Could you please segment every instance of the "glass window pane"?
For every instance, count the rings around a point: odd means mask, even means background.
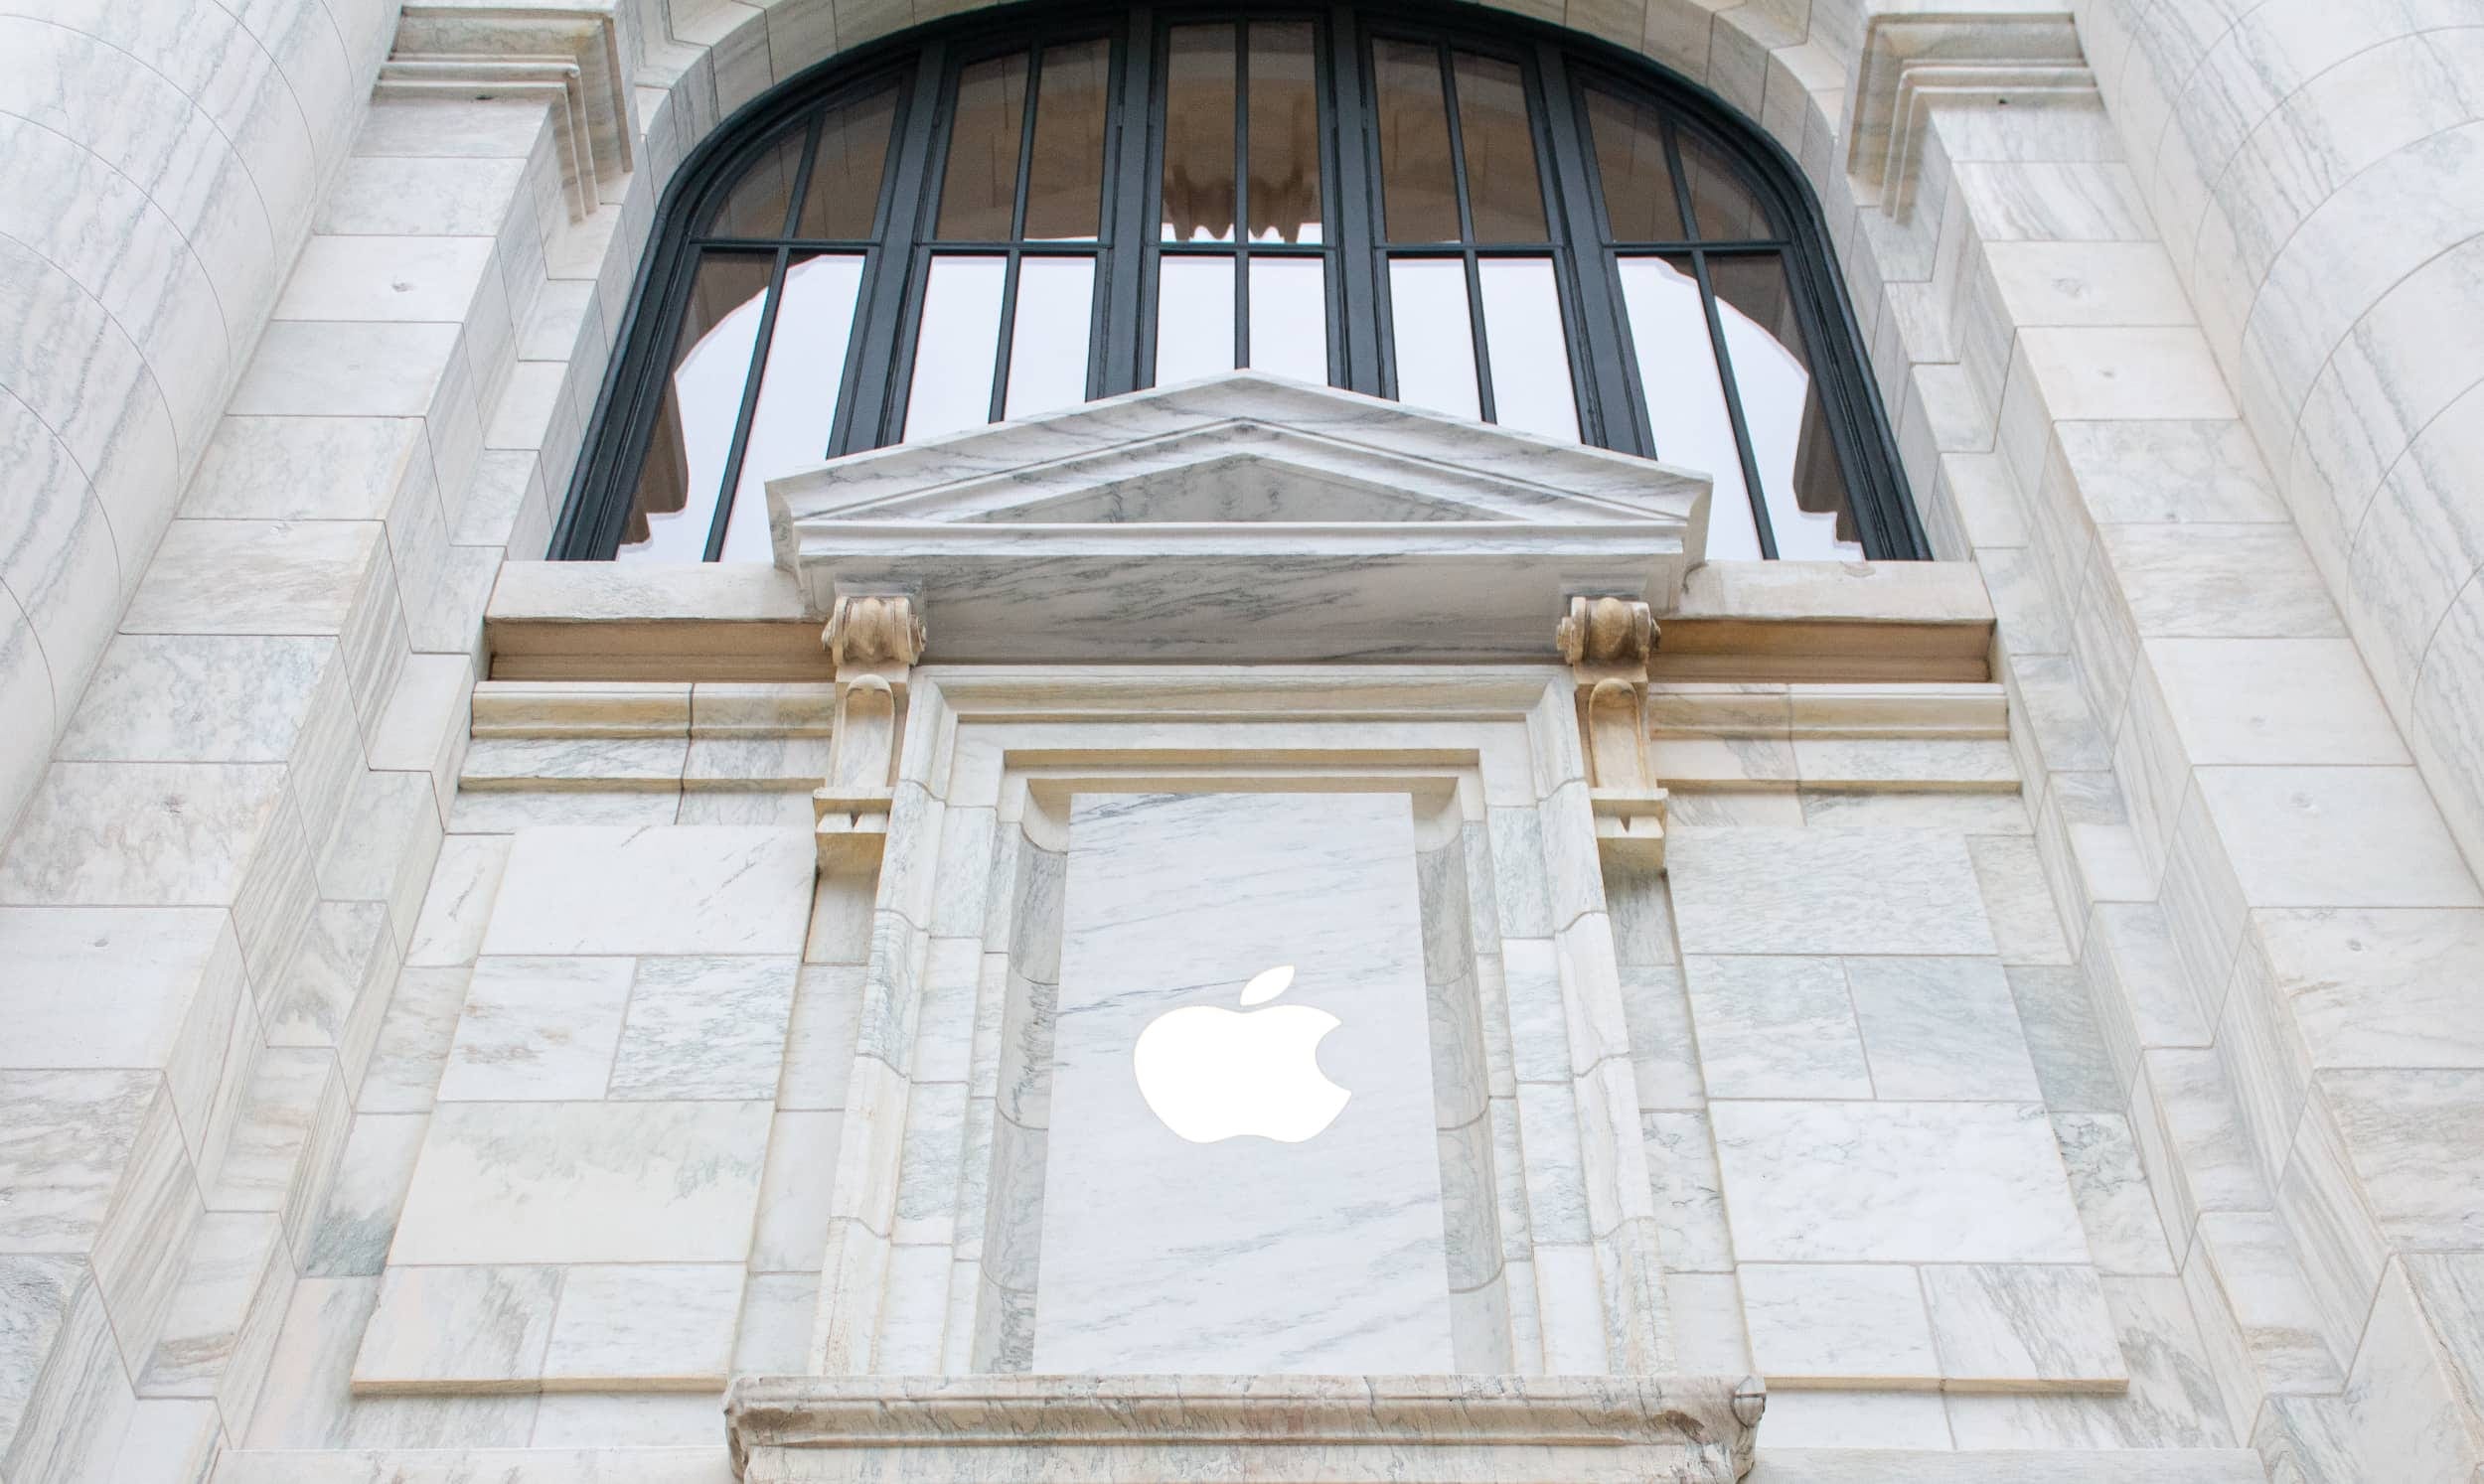
[[[1861,559],[1862,549],[1820,396],[1816,392],[1784,267],[1775,254],[1710,257],[1709,265],[1734,377],[1780,555],[1783,559]]]
[[[1724,155],[1686,131],[1678,133],[1677,144],[1700,239],[1707,241],[1770,240],[1778,235],[1765,210]]]
[[[1494,418],[1498,425],[1548,438],[1577,442],[1579,429],[1567,341],[1552,264],[1548,258],[1485,258],[1478,261],[1486,353],[1494,395]]]
[[[1373,61],[1378,89],[1377,127],[1382,161],[1385,237],[1392,242],[1458,241],[1461,236],[1438,54],[1432,46],[1381,40],[1373,44]]]
[[[808,238],[856,239],[869,236],[876,214],[883,168],[895,111],[896,89],[893,85],[824,111],[819,140],[795,235]]]
[[[1328,383],[1324,261],[1319,258],[1254,256],[1249,265],[1250,315],[1250,365],[1256,370],[1316,384]]]
[[[1234,365],[1234,264],[1230,255],[1166,255],[1160,260],[1155,385],[1169,385],[1231,370]]]
[[[762,381],[746,443],[720,559],[729,561],[772,561],[764,482],[824,460],[842,383],[864,259],[857,253],[803,257],[789,265],[765,360]]]
[[[933,258],[927,277],[910,383],[904,438],[921,439],[987,423],[999,341],[1007,259],[998,255],[941,254]]]
[[[700,231],[706,236],[777,238],[784,235],[803,151],[808,139],[807,128],[799,125],[787,130],[760,154],[714,208]]]
[[[1544,241],[1547,235],[1535,149],[1521,74],[1515,64],[1460,53],[1454,57],[1463,150],[1475,241]]]
[[[1099,231],[1108,74],[1109,45],[1100,40],[1044,49],[1030,167],[1024,233],[1029,240],[1092,240]]]
[[[1235,234],[1235,39],[1232,25],[1174,27],[1169,31],[1162,192],[1162,238],[1168,241],[1232,241]]]
[[[1010,236],[1022,123],[1027,61],[1023,54],[975,63],[962,71],[955,99],[936,234],[943,239],[1000,240]]]
[[[1657,457],[1661,462],[1705,473],[1714,481],[1705,553],[1709,559],[1757,559],[1761,554],[1737,444],[1717,371],[1700,290],[1687,260],[1635,255],[1619,260],[1619,274]]]
[[[1321,209],[1319,146],[1320,136],[1312,25],[1305,23],[1261,23],[1250,26],[1249,133],[1248,150],[1250,230],[1253,240],[1316,244],[1321,240]]]
[[[1399,399],[1405,403],[1469,418],[1480,417],[1465,267],[1460,259],[1396,259],[1389,263],[1391,314]]]
[[[1687,238],[1664,147],[1661,117],[1656,112],[1603,91],[1591,90],[1587,96],[1592,138],[1611,236],[1616,241],[1678,241]]]
[[[620,557],[672,561],[701,561],[739,411],[773,269],[773,255],[707,253],[699,266],[675,349],[672,368],[618,553]]]
[[[1020,260],[1005,416],[1018,418],[1077,404],[1086,400],[1095,268],[1092,257],[1028,257]]]

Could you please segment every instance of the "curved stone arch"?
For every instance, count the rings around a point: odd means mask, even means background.
[[[2471,859],[2484,860],[2484,756],[2472,744],[2484,725],[2484,343],[2443,329],[2484,321],[2484,16],[2461,0],[2269,0],[2257,6],[2187,6],[2167,0],[2080,0],[2077,18],[2159,228],[2251,428],[2366,661]]]

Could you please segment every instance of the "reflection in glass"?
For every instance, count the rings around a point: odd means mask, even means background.
[[[1618,242],[1672,242],[1687,238],[1665,152],[1661,116],[1653,110],[1599,89],[1586,93],[1592,140],[1612,239]]]
[[[1472,419],[1480,416],[1465,266],[1459,259],[1399,259],[1389,262],[1391,309],[1399,399],[1406,403]]]
[[[1093,308],[1094,259],[1087,257],[1027,257],[1020,262],[1004,416],[1017,418],[1076,404],[1087,396],[1089,348]]]
[[[1161,259],[1156,356],[1155,385],[1164,386],[1213,374],[1233,369],[1235,292],[1233,258],[1219,255],[1166,255]]]
[[[858,239],[870,236],[877,209],[882,173],[896,105],[896,88],[891,85],[850,102],[825,110],[802,210],[795,227],[795,236],[813,239]]]
[[[904,437],[917,440],[987,423],[990,419],[990,403],[1002,313],[1007,259],[998,255],[939,254],[933,258],[927,276],[909,391]]]
[[[823,460],[841,388],[864,259],[859,253],[802,257],[789,265],[771,335],[759,393],[746,441],[721,554],[725,561],[771,561],[764,482]]]
[[[702,235],[775,239],[784,232],[808,132],[798,124],[784,131],[773,144],[762,151],[712,212],[702,228]]]
[[[1487,353],[1494,395],[1494,421],[1502,426],[1548,438],[1577,442],[1580,432],[1572,384],[1570,360],[1552,262],[1547,258],[1484,258],[1478,261]]]
[[[1392,242],[1459,241],[1461,234],[1438,52],[1430,46],[1382,40],[1373,44],[1373,60],[1378,88],[1376,125],[1382,162],[1385,237]]]
[[[1705,241],[1768,240],[1777,236],[1767,213],[1725,157],[1686,130],[1678,132],[1677,143],[1699,237]]]
[[[1099,231],[1109,46],[1102,39],[1043,50],[1023,234],[1029,240],[1093,240]]]
[[[1813,381],[1790,291],[1780,258],[1772,254],[1710,256],[1709,267],[1746,431],[1750,439],[1779,555],[1783,559],[1860,559],[1863,554],[1822,404]]]
[[[1454,59],[1463,154],[1474,240],[1480,242],[1543,241],[1547,235],[1537,160],[1520,71],[1514,64],[1459,52]]]
[[[1618,263],[1628,322],[1643,386],[1656,459],[1707,474],[1713,481],[1706,553],[1711,560],[1758,559],[1761,552],[1735,435],[1716,367],[1700,289],[1687,261],[1651,256],[1627,256]]]
[[[1230,24],[1172,27],[1168,39],[1161,234],[1164,241],[1233,241],[1235,217],[1235,66],[1234,29]]]
[[[979,62],[963,69],[958,85],[940,201],[937,235],[943,239],[1000,240],[1010,234],[1020,147],[1027,61],[1023,54]]]
[[[617,556],[624,558],[695,562],[702,559],[765,306],[774,259],[768,255],[708,253],[699,266],[675,348],[672,368]]]
[[[1322,240],[1318,110],[1312,26],[1307,23],[1254,23],[1249,29],[1248,208],[1252,240],[1312,244]]]
[[[1250,321],[1249,364],[1256,370],[1316,384],[1328,383],[1324,261],[1319,258],[1254,256],[1249,265]]]

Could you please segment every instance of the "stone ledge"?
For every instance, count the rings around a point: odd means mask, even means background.
[[[1977,682],[1988,681],[1993,612],[1979,572],[1971,563],[1712,562],[1690,570],[1676,604],[1656,617],[1662,634],[1649,670],[1658,680]],[[833,667],[795,579],[777,568],[752,564],[664,564],[621,562],[514,562],[504,565],[485,617],[490,678],[500,680],[828,681]],[[934,623],[927,660],[940,663],[942,635]],[[1544,629],[1545,662],[1556,661],[1550,624]]]
[[[2131,1449],[2060,1452],[2029,1450],[1962,1451],[1811,1448],[1768,1450],[1747,1484],[2265,1484],[2259,1456],[2249,1449]]]
[[[1479,1484],[1518,1477],[1558,1478],[1592,1484],[1730,1484],[1748,1474],[1765,1394],[1757,1379],[1654,1377],[1062,1377],[999,1376],[898,1378],[737,1377],[726,1397],[727,1426],[737,1469],[749,1484],[925,1476],[944,1461],[962,1478],[1053,1484],[1120,1484],[1124,1480],[1224,1478],[1351,1484]],[[946,1461],[924,1457],[926,1449],[955,1450]]]

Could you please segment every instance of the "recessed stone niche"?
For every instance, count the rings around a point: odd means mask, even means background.
[[[1091,669],[992,678],[919,668],[871,922],[860,1036],[836,1183],[817,1356],[826,1373],[1599,1374],[1669,1369],[1648,1183],[1634,1118],[1636,1102],[1567,672],[1513,667],[1482,682],[1303,669],[1135,676]],[[1182,1139],[1141,1094],[1133,1056],[1138,1035],[1173,1010],[1268,1012],[1291,1005],[1339,1020],[1318,1043],[1320,1069],[1351,1094],[1331,1123],[1295,1142],[1253,1133],[1201,1143]],[[1244,986],[1283,965],[1292,983],[1246,1010]]]

